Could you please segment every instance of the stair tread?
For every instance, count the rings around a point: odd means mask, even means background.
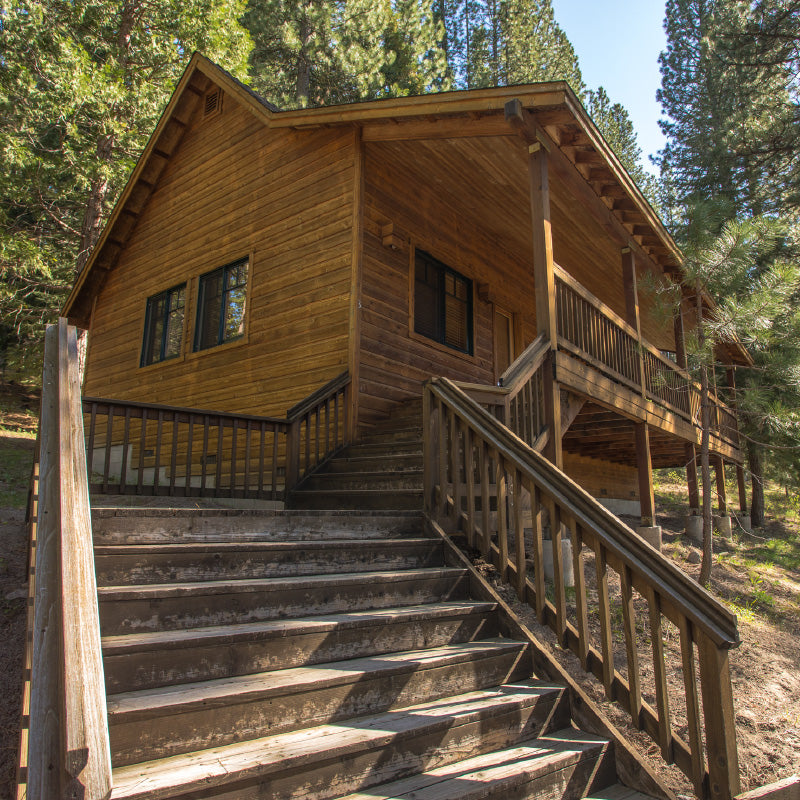
[[[183,711],[196,707],[209,708],[277,696],[355,683],[368,675],[374,678],[410,671],[417,672],[421,670],[478,659],[482,656],[523,649],[525,643],[507,639],[490,639],[476,642],[444,646],[426,650],[386,654],[306,667],[300,667],[152,689],[139,690],[109,695],[107,699],[109,717],[112,721],[122,715],[149,716],[164,710],[179,708]]]
[[[466,569],[449,567],[430,567],[385,571],[329,574],[275,578],[229,579],[218,581],[183,582],[162,584],[146,584],[98,587],[98,596],[101,601],[124,599],[148,599],[230,593],[268,590],[275,591],[321,586],[328,587],[337,584],[372,582],[382,583],[412,581],[433,577],[460,577],[467,574]]]
[[[161,554],[200,553],[217,553],[247,551],[265,551],[296,552],[300,549],[307,550],[345,549],[355,547],[360,549],[367,548],[385,549],[430,546],[439,544],[436,540],[429,537],[416,537],[414,538],[346,539],[342,538],[299,541],[211,541],[156,544],[136,544],[96,545],[94,549],[95,555],[119,555],[155,552]]]
[[[210,645],[248,638],[257,639],[271,637],[282,637],[309,632],[325,632],[340,627],[364,627],[376,624],[388,624],[396,620],[411,621],[493,611],[497,607],[495,603],[476,601],[445,601],[437,603],[304,617],[196,628],[115,635],[102,637],[102,647],[104,655],[113,655],[157,649],[167,646],[171,649],[192,646],[199,642]]]
[[[535,702],[544,695],[564,691],[558,684],[531,680],[492,689],[475,691],[452,698],[423,703],[392,711],[255,739],[114,769],[112,800],[127,798],[159,798],[225,784],[230,780],[240,781],[248,777],[254,778],[279,770],[299,770],[321,760],[341,760],[361,750],[388,747],[393,743],[426,730],[444,730],[468,723],[488,713],[499,713],[502,709]]]
[[[655,800],[651,796],[620,784],[615,784],[602,790],[593,792],[585,800]]]
[[[607,740],[575,729],[566,729],[521,743],[513,747],[484,754],[450,764],[362,792],[347,795],[339,800],[438,800],[466,800],[474,795],[483,797],[490,784],[501,785],[507,782],[511,785],[533,775],[546,773],[575,762],[588,755],[601,752],[608,744]]]

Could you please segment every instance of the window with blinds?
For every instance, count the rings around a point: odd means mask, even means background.
[[[414,331],[446,346],[473,355],[472,316],[472,282],[422,250],[415,249],[414,319]]]

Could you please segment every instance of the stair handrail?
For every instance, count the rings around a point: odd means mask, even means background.
[[[423,396],[424,437],[424,510],[436,521],[464,529],[469,544],[493,559],[502,578],[514,585],[521,600],[536,610],[538,620],[555,631],[560,645],[576,653],[584,670],[602,680],[607,696],[627,708],[636,727],[645,730],[660,746],[665,761],[676,764],[693,782],[699,796],[729,800],[739,792],[739,775],[728,651],[739,644],[736,617],[714,597],[642,539],[564,473],[520,439],[447,378],[435,378],[425,384]],[[662,637],[662,616],[677,626],[680,636],[689,739],[686,743],[672,728]],[[642,696],[636,641],[636,616],[633,589],[647,601],[655,680],[656,708],[651,707]],[[608,576],[610,568],[619,574],[627,661],[627,678],[615,669]],[[588,622],[583,546],[594,552],[597,580],[601,649],[593,647]],[[565,530],[572,546],[572,564],[575,581],[575,624],[569,620],[566,600],[562,546]],[[543,559],[545,511],[551,522],[554,602],[546,596]],[[525,537],[527,528],[533,540],[533,581],[529,580]],[[698,651],[704,727],[700,718],[694,651]],[[496,521],[492,521],[488,507],[493,496],[497,502]],[[476,492],[480,498],[481,513],[476,512]]]
[[[349,371],[345,370],[287,411],[288,422],[286,460],[286,492],[294,489],[336,453],[349,443],[351,430],[351,413],[350,404],[352,387]]]
[[[33,635],[31,645],[30,700],[25,777],[27,797],[33,800],[49,800],[56,797],[78,797],[95,800],[108,797],[113,789],[99,618],[78,365],[76,329],[62,318],[46,329],[39,436],[39,473],[34,580]]]
[[[550,344],[547,336],[543,333],[534,339],[510,365],[500,377],[499,382],[500,386],[508,389],[510,397],[518,392],[532,376],[542,366],[550,351]]]

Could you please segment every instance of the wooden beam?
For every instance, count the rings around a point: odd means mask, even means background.
[[[561,469],[563,464],[561,422],[560,392],[552,361],[557,348],[557,328],[555,298],[555,285],[548,168],[549,157],[547,151],[538,141],[529,145],[529,174],[532,227],[535,300],[538,333],[546,336],[550,346],[551,355],[548,363],[544,368],[544,399],[546,423],[550,432],[545,452],[546,456]]]
[[[640,423],[635,425],[636,460],[637,464],[641,510],[641,522],[643,526],[650,527],[655,526],[655,509],[649,437],[649,429],[647,423]]]
[[[366,123],[362,129],[362,141],[367,142],[380,142],[470,138],[488,136],[508,136],[513,134],[502,114],[496,113],[488,116],[474,118],[464,117],[450,117],[435,119],[415,119],[408,121],[381,121]]]

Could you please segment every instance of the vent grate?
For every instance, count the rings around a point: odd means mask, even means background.
[[[221,91],[218,89],[214,89],[206,94],[204,100],[204,109],[203,116],[207,117],[219,111],[221,106]]]

